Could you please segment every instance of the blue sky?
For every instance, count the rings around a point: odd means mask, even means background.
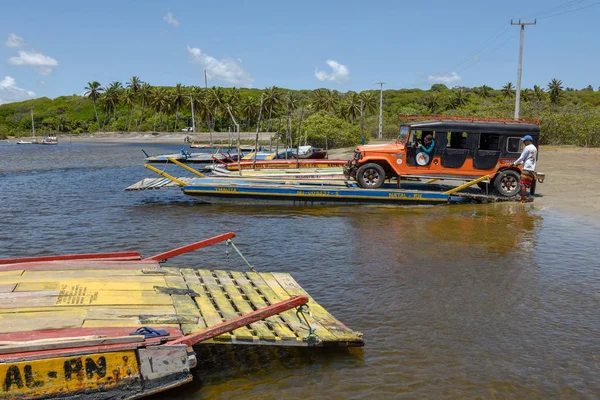
[[[428,0],[413,2],[395,0],[345,1],[241,1],[213,2],[187,0],[175,1],[143,0],[89,2],[64,0],[42,1],[23,0],[5,5],[0,16],[0,103],[42,96],[52,97],[82,93],[87,82],[94,80],[107,84],[115,80],[125,83],[133,74],[154,85],[203,85],[205,68],[209,76],[209,85],[265,88],[272,85],[295,89],[310,89],[325,87],[342,91],[373,89],[380,80],[387,82],[385,88],[427,88],[434,83],[470,86],[486,84],[496,88],[516,79],[520,27],[510,25],[511,18],[537,19],[537,26],[526,26],[524,60],[523,86],[545,85],[553,78],[561,79],[567,87],[581,88],[591,84],[597,89],[600,84],[600,0],[507,0],[503,1],[459,0],[454,1]]]

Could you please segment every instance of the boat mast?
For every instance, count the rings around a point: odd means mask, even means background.
[[[34,125],[33,108],[35,107],[31,107],[31,113],[32,129],[32,137],[35,138],[35,129]]]

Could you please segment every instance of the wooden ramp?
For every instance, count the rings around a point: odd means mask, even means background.
[[[89,332],[96,334],[113,330],[121,333],[134,332],[139,326],[166,330],[177,336],[192,333],[300,294],[308,295],[288,273],[266,273],[160,267],[156,261],[146,260],[136,261],[62,261],[17,263],[0,266],[0,341],[28,340],[60,336],[60,332],[68,332],[68,336]],[[362,334],[351,330],[335,318],[309,296],[309,312],[287,311],[214,338],[211,343],[231,343],[255,345],[318,346],[328,345],[341,346],[363,346]]]

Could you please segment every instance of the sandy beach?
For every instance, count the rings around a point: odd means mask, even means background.
[[[541,146],[537,171],[546,173],[546,179],[544,183],[538,185],[535,201],[536,206],[562,210],[585,217],[600,218],[600,201],[596,201],[596,197],[600,192],[600,175],[596,173],[600,168],[600,148],[583,148],[563,146]],[[78,142],[131,143],[179,143],[183,144],[186,137],[208,143],[210,138],[208,133],[195,134],[174,132],[157,134],[143,133],[99,133],[74,136],[64,135],[58,140]],[[334,159],[338,158],[345,159],[352,157],[354,147],[329,150],[329,158]],[[229,133],[212,133],[214,143],[228,143]],[[244,143],[255,140],[256,132],[244,132],[239,135]],[[259,133],[259,141],[263,144],[268,144],[271,139],[272,133]],[[375,141],[370,143],[386,143],[391,141]]]

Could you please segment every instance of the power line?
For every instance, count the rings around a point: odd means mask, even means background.
[[[541,18],[544,14],[552,13],[564,8],[568,8],[569,7],[587,0],[572,0],[557,6],[555,6],[539,12],[529,14],[522,17],[520,18],[525,19],[527,19],[531,17]]]
[[[585,6],[574,9],[561,12],[554,14],[541,17],[538,19],[543,19],[552,18],[558,16],[564,15],[569,13],[574,12],[592,7],[597,5],[600,4],[600,1]]]

